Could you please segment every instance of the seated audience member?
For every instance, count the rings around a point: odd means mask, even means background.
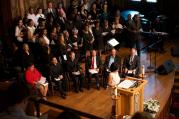
[[[110,67],[110,71],[111,71],[109,74],[108,81],[108,85],[112,87],[113,87],[119,84],[120,82],[120,78],[119,74],[118,69],[119,68],[117,63],[112,63]]]
[[[138,76],[139,74],[140,60],[139,56],[137,56],[137,52],[135,48],[131,48],[130,53],[130,55],[126,57],[125,58],[123,64],[123,70],[125,71],[123,71],[125,75],[134,76]]]
[[[30,50],[29,45],[25,43],[26,44],[23,44],[22,58],[22,68],[25,69],[26,69],[29,63],[34,62],[34,56]]]
[[[28,99],[28,98],[30,94],[30,92],[26,85],[17,83],[13,83],[9,88],[7,92],[7,99],[8,105],[6,109],[2,112],[0,114],[0,118],[3,119],[38,119],[38,118],[31,116],[26,115],[25,110],[27,109]]]
[[[19,42],[23,42],[24,35],[23,31],[25,30],[25,27],[24,27],[22,19],[21,19],[17,21],[19,22],[18,23],[16,27],[15,28],[15,36],[17,41]]]
[[[136,112],[132,117],[131,119],[153,119],[151,115],[149,113],[145,112]]]
[[[48,82],[47,84],[46,80],[41,74],[35,67],[33,63],[30,63],[28,67],[25,72],[25,78],[27,82],[32,88],[36,88],[40,90],[41,95],[44,100],[46,100],[46,96],[48,89]]]
[[[83,79],[84,77],[80,70],[80,64],[78,60],[75,56],[75,53],[73,52],[70,53],[70,58],[67,62],[67,67],[69,74],[70,72],[70,77],[72,77],[72,80],[74,84],[75,92],[79,93],[78,92],[80,91],[83,92],[83,88],[82,90],[83,86]]]
[[[81,119],[79,115],[73,112],[69,111],[65,111],[61,113],[57,116],[57,118],[55,119]]]
[[[99,79],[99,74],[98,74],[101,67],[101,61],[100,57],[96,55],[96,51],[94,50],[92,50],[92,53],[90,57],[87,57],[86,64],[86,68],[88,75],[87,73],[88,79],[88,89],[90,89],[90,86],[92,78],[93,77],[97,78],[96,79],[96,85],[98,90],[100,90]]]
[[[63,86],[65,79],[64,81],[63,70],[62,65],[59,63],[58,62],[56,58],[57,57],[52,57],[51,61],[50,70],[51,81],[56,83],[58,86],[61,97],[64,99],[66,98],[66,94],[64,88],[63,90]]]
[[[112,63],[114,63],[118,65],[118,69],[119,69],[121,64],[121,60],[119,56],[116,55],[116,51],[114,48],[110,51],[112,52],[106,57],[104,65],[104,83],[103,81],[105,89],[107,86],[107,82],[108,76],[110,72],[110,68]]]

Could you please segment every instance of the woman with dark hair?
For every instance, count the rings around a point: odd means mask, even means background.
[[[152,119],[152,117],[149,113],[145,112],[136,112],[132,117],[131,119]]]
[[[29,63],[28,67],[25,72],[25,78],[27,82],[27,84],[33,88],[36,88],[40,90],[41,95],[44,100],[48,100],[46,98],[46,96],[48,89],[48,82],[47,84],[46,80],[42,75],[37,69],[34,65],[33,63]]]
[[[120,77],[118,71],[118,64],[116,63],[112,63],[110,67],[110,71],[111,71],[108,78],[108,85],[113,87],[119,84],[120,82]]]
[[[25,29],[25,25],[24,27],[22,19],[19,19],[16,27],[15,28],[15,36],[17,41],[19,42],[23,42],[24,33],[23,32]]]

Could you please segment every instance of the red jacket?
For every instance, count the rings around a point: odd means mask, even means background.
[[[35,67],[33,71],[32,71],[29,69],[26,70],[25,75],[25,76],[27,83],[33,86],[34,86],[36,81],[39,81],[42,75],[41,74]]]

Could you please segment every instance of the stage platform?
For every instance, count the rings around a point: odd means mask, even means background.
[[[102,88],[98,91],[95,87],[95,82],[94,84],[94,88],[89,89],[91,90],[84,89],[84,92],[76,93],[72,91],[68,92],[68,94],[67,99],[63,99],[58,96],[58,93],[55,94],[55,96],[50,96],[48,97],[48,101],[68,107],[84,112],[86,112],[106,119],[110,119],[111,113],[112,101],[110,95],[110,90]],[[151,98],[155,99],[159,101],[161,106],[160,111],[157,116],[157,119],[168,119],[168,107],[171,91],[173,84],[173,79],[174,73],[172,72],[166,75],[159,75],[147,69],[150,63],[149,60],[149,53],[145,52],[142,52],[141,57],[141,65],[144,65],[147,73],[146,74],[146,80],[148,80],[148,83],[145,88],[144,95],[145,100]],[[158,53],[156,55],[156,63],[157,67],[164,63],[165,61],[170,59],[172,60],[174,64],[179,64],[179,58],[175,57],[172,57],[171,54],[170,50],[173,45],[171,39],[170,41],[166,41],[165,44],[166,53],[162,54]],[[49,114],[55,118],[55,114],[56,116],[58,114],[54,112],[60,112],[60,110],[59,110],[42,105],[41,108],[41,113],[50,112]],[[119,54],[122,58],[126,56],[129,50],[128,48],[122,48],[120,49],[119,50]],[[151,54],[152,58],[152,66],[154,66],[154,58],[155,54],[154,52]]]

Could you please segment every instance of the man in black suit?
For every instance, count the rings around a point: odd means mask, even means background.
[[[50,72],[51,81],[56,83],[57,86],[58,84],[60,95],[61,93],[61,96],[64,100],[66,97],[66,95],[65,90],[64,90],[62,85],[64,84],[64,79],[62,65],[59,63],[58,62],[56,58],[57,57],[54,57],[51,59]]]
[[[48,2],[48,6],[47,7],[49,8],[45,9],[44,14],[46,17],[48,22],[48,18],[53,18],[54,22],[56,20],[57,16],[56,10],[53,8],[53,3],[52,2]]]
[[[121,62],[121,58],[120,57],[116,55],[116,49],[112,48],[114,49],[111,49],[111,51],[110,55],[107,56],[105,60],[104,67],[104,72],[102,73],[104,73],[103,77],[104,75],[104,80],[103,84],[104,88],[107,88],[107,82],[109,81],[107,81],[110,70],[109,70],[112,63],[114,63],[118,65],[120,70]]]
[[[124,74],[131,76],[138,76],[139,74],[140,63],[140,59],[138,55],[137,56],[137,52],[135,48],[131,48],[130,55],[126,57],[125,58],[123,64],[123,70]]]
[[[96,85],[98,90],[100,90],[99,79],[99,74],[98,74],[101,67],[101,60],[99,56],[96,56],[96,51],[94,50],[93,49],[90,57],[87,57],[86,62],[86,70],[88,78],[88,89],[90,89],[90,85],[91,83],[92,77],[96,78]]]
[[[74,84],[73,83],[75,90],[75,92],[78,93],[79,91],[83,92],[83,88],[82,90],[83,86],[83,82],[84,76],[80,71],[80,64],[78,60],[75,56],[75,54],[72,50],[72,52],[70,52],[70,58],[67,62],[67,68],[70,75],[71,78],[72,76],[72,80]]]

